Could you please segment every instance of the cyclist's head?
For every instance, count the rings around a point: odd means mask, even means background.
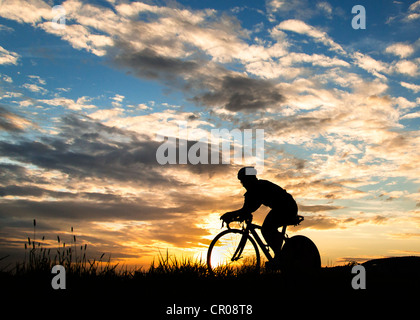
[[[257,171],[256,170],[254,167],[242,167],[238,172],[237,178],[238,176],[238,178],[241,182],[248,181],[256,180]]]

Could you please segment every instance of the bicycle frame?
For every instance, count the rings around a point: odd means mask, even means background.
[[[242,229],[244,232],[240,242],[234,254],[231,259],[233,261],[240,260],[242,252],[244,248],[248,237],[250,233],[253,237],[264,254],[269,261],[273,259],[269,251],[269,246],[262,241],[260,237],[256,231],[256,229],[262,229],[262,227],[258,225],[254,224],[250,222],[246,222],[246,227]],[[281,234],[284,241],[286,234],[285,234],[287,226],[284,225]],[[227,224],[228,229],[230,229],[229,224]]]

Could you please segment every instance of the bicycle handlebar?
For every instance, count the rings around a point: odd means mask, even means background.
[[[225,223],[228,229],[232,229],[230,227],[230,223],[233,222],[247,222],[245,223],[250,224],[252,221],[252,217],[253,219],[252,214],[251,216],[246,218],[247,219],[234,219],[230,221],[228,221],[222,220],[222,226],[221,228],[225,227],[224,226]],[[260,226],[255,225],[258,227]]]
[[[237,220],[232,220],[228,222],[224,220],[222,220],[222,224],[221,228],[223,228],[226,223],[226,227],[229,229],[231,229],[230,227],[230,223],[235,221],[239,221]]]

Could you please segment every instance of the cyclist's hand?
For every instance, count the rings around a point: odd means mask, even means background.
[[[237,214],[234,212],[226,212],[226,213],[222,215],[220,219],[227,223],[229,223],[236,219],[237,218]]]
[[[247,221],[252,221],[253,216],[252,215],[251,213],[245,213],[247,214],[242,214],[238,217],[238,221],[240,222]]]

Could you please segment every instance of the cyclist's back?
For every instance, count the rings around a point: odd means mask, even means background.
[[[282,207],[286,201],[293,200],[292,196],[286,192],[283,188],[267,180],[258,179],[253,185],[249,187],[244,195],[245,199],[245,203],[249,202],[249,205],[254,207],[258,206],[257,209],[261,204],[271,208],[272,209],[277,209]]]

